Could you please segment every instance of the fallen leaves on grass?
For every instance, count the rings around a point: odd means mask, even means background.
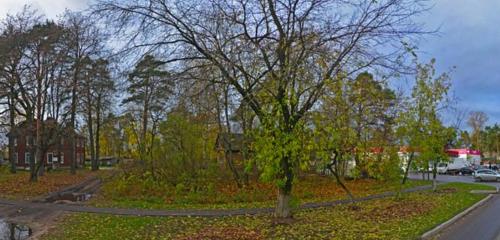
[[[167,184],[144,184],[141,179],[134,178],[134,181],[129,181],[125,178],[118,176],[112,180],[104,184],[99,196],[91,201],[92,205],[111,207],[125,207],[165,209],[180,208],[221,208],[262,207],[271,207],[275,203],[277,190],[273,184],[260,182],[254,179],[250,181],[249,185],[239,188],[230,178],[214,179],[206,184],[211,186],[209,191],[180,191]],[[302,202],[323,202],[348,198],[346,193],[332,177],[310,174],[297,180],[291,194]],[[355,197],[361,197],[399,189],[400,185],[399,181],[380,181],[373,179],[358,179],[345,182]],[[405,188],[426,184],[428,182],[416,181],[410,181]]]
[[[208,240],[257,240],[264,239],[262,235],[258,231],[239,227],[207,227],[196,233],[191,235],[179,238],[179,240],[201,240],[199,239]]]
[[[29,172],[19,172],[15,174],[11,174],[4,176],[0,182],[0,195],[1,197],[29,199],[39,196],[45,195],[51,192],[54,192],[63,188],[69,186],[79,183],[91,176],[95,175],[95,173],[84,171],[79,171],[76,175],[72,175],[67,171],[59,171],[57,172],[51,172],[39,177],[37,182],[29,182]]]
[[[443,188],[436,190],[435,193],[443,194],[447,194],[454,193],[458,190],[455,188]]]
[[[491,189],[488,186],[452,183],[439,188],[457,188],[456,192],[448,194],[436,194],[430,191],[406,194],[399,199],[393,198],[380,199],[326,208],[295,211],[295,221],[289,224],[273,224],[273,217],[269,215],[240,216],[213,218],[191,217],[165,217],[161,218],[147,217],[116,216],[93,214],[74,214],[62,219],[57,228],[41,239],[72,239],[76,240],[85,239],[182,239],[186,240],[197,239],[321,239],[355,240],[360,239],[416,239],[424,232],[453,216],[458,212],[482,199],[485,195],[471,194],[470,189]]]
[[[428,201],[406,200],[401,201],[396,201],[386,205],[378,206],[372,209],[369,213],[365,214],[360,217],[374,221],[387,221],[393,219],[401,219],[410,218],[416,216],[423,215],[430,212],[434,207],[434,203]]]

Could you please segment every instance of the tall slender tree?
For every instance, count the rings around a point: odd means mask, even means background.
[[[146,55],[137,64],[134,70],[129,75],[128,80],[127,93],[130,95],[122,102],[133,112],[137,113],[140,117],[140,128],[138,134],[139,155],[141,160],[145,160],[151,152],[153,141],[148,142],[148,133],[154,133],[158,124],[154,124],[154,114],[164,112],[169,98],[172,92],[172,83],[170,79],[171,74],[165,69],[165,63],[150,55]],[[153,122],[152,126],[149,125]]]
[[[70,119],[69,125],[71,129],[72,133],[70,145],[72,150],[70,158],[73,159],[71,165],[71,173],[75,175],[77,166],[75,151],[76,145],[76,120],[78,109],[77,110],[79,87],[83,78],[82,62],[84,59],[98,56],[103,53],[105,35],[95,24],[90,16],[86,16],[80,13],[67,11],[64,15],[61,21],[67,30],[67,45],[70,52],[73,73],[71,79],[71,96]]]

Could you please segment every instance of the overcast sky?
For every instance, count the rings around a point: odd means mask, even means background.
[[[419,44],[420,56],[425,59],[436,58],[438,70],[442,72],[450,69],[455,65],[456,69],[452,72],[453,86],[453,91],[460,100],[460,108],[469,111],[485,111],[489,116],[491,122],[500,122],[500,93],[500,58],[500,27],[499,0],[434,0],[435,7],[428,13],[421,17],[420,21],[424,22],[429,29],[439,28],[439,36],[430,36]],[[0,16],[18,11],[25,4],[32,4],[48,17],[55,17],[66,9],[79,10],[84,9],[90,0],[0,0]]]
[[[0,0],[0,16],[3,16],[7,13],[14,13],[22,9],[23,6],[27,4],[31,5],[38,9],[42,13],[48,17],[53,18],[62,13],[63,13],[66,8],[73,10],[80,10],[85,9],[89,1],[90,0]]]
[[[500,29],[498,23],[500,23],[500,16],[498,12],[500,8],[500,1],[496,0],[436,0],[434,8],[423,19],[429,28],[440,27],[438,36],[429,37],[419,45],[420,49],[427,58],[436,57],[439,71],[445,71],[454,66],[458,67],[452,72],[453,90],[460,99],[460,108],[470,111],[483,111],[487,113],[490,119],[490,123],[500,122]]]

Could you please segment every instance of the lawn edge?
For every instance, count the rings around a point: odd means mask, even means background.
[[[457,221],[477,208],[481,206],[491,199],[493,196],[493,194],[487,194],[489,195],[474,204],[468,208],[446,221],[438,225],[437,226],[421,235],[420,239],[425,240],[431,239],[433,237],[447,227],[451,225]]]

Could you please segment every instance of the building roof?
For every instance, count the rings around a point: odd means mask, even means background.
[[[34,132],[36,131],[36,124],[37,119],[33,119],[33,126],[29,126],[29,122],[26,120],[22,121],[17,124],[16,123],[16,128],[6,134],[7,137],[11,135],[13,131],[14,132],[14,136],[18,135],[22,132],[25,132],[26,130],[30,130]],[[54,128],[61,128],[62,125],[57,122],[54,118],[48,118],[42,122],[48,127],[53,129]],[[85,138],[85,136],[84,136],[77,131],[75,131],[75,134],[77,138]],[[64,132],[67,133],[71,131],[69,127],[64,127]]]
[[[219,133],[217,137],[216,144],[216,148],[221,150],[228,151],[238,152],[242,151],[245,143],[245,138],[244,134],[240,133]]]
[[[457,155],[462,154],[477,155],[481,155],[481,151],[477,150],[474,150],[466,148],[464,149],[448,149],[445,151],[449,154]]]

